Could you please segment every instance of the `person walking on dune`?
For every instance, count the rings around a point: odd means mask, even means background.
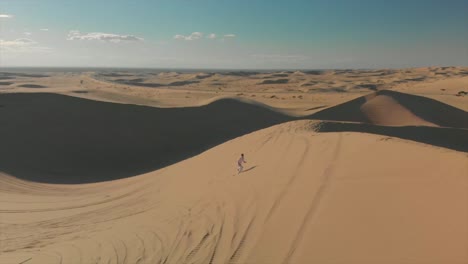
[[[238,173],[241,173],[243,170],[243,163],[246,163],[244,156],[244,154],[241,154],[241,156],[238,161]]]

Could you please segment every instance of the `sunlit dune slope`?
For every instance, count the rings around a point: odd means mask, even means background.
[[[468,128],[468,113],[462,110],[430,98],[393,91],[387,90],[383,90],[356,99],[318,112],[308,117],[313,119],[358,122],[389,126],[406,126],[410,125],[435,126],[461,128]]]
[[[201,154],[168,167],[140,176],[95,184],[55,185],[28,182],[6,176],[0,176],[0,214],[1,246],[0,263],[219,263],[357,263],[465,263],[468,259],[466,248],[468,244],[468,182],[466,153],[400,139],[363,133],[316,133],[325,126],[323,122],[307,121],[295,121],[260,130],[224,143]],[[245,153],[247,162],[244,173],[236,174],[236,161],[240,153]]]

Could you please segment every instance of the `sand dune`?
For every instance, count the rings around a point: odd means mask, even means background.
[[[229,263],[462,263],[468,262],[468,155],[468,117],[462,96],[455,96],[468,81],[463,75],[464,67],[396,70],[347,70],[267,73],[263,72],[193,73],[155,73],[107,72],[97,77],[95,73],[43,76],[37,80],[29,74],[0,74],[16,84],[0,92],[0,263],[28,264],[81,263],[198,263],[202,264]],[[182,84],[169,89],[118,84],[117,79],[152,84]],[[236,162],[240,154],[245,153],[247,162],[244,173],[237,174]],[[288,83],[256,85],[263,80],[274,80],[288,75]],[[40,89],[18,88],[23,84],[48,86]],[[395,90],[380,90],[395,85]]]
[[[190,157],[233,138],[264,128],[299,118],[286,115],[253,101],[224,98],[208,101],[198,107],[170,108],[158,108],[98,102],[60,95],[43,93],[7,94],[0,96],[0,118],[4,119],[0,136],[0,170],[23,179],[51,183],[75,183],[98,182],[128,177],[162,168]],[[352,131],[378,134],[402,138],[457,150],[466,151],[468,134],[465,128],[468,117],[466,112],[429,99],[395,92],[382,91],[375,94],[323,110],[306,118],[313,119],[354,121],[358,124],[327,124],[325,131]],[[365,125],[360,122],[367,122],[375,125],[424,126],[420,128],[408,127],[400,129]],[[454,127],[432,129],[428,126],[444,125]]]
[[[319,133],[313,132],[322,125],[312,121],[296,121],[261,130],[225,143],[190,159],[166,168],[140,176],[103,183],[82,185],[54,185],[26,182],[6,176],[1,177],[1,212],[2,246],[1,263],[145,263],[331,263],[401,263],[403,259],[423,263],[462,263],[467,260],[468,229],[467,196],[466,154],[385,137],[355,133]],[[248,162],[244,173],[236,175],[235,161],[240,152],[245,153]]]
[[[393,70],[326,70],[307,71],[255,72],[248,71],[232,72],[223,72],[215,73],[211,72],[203,73],[184,72],[175,74],[169,73],[162,73],[154,74],[149,72],[145,74],[140,73],[132,75],[122,75],[129,78],[141,78],[145,81],[133,82],[129,80],[115,79],[123,74],[97,74],[94,76],[101,80],[126,85],[130,85],[140,87],[161,88],[172,88],[196,90],[209,90],[213,89],[212,83],[221,83],[231,90],[251,90],[247,88],[257,88],[263,90],[277,90],[278,88],[291,89],[317,84],[314,91],[344,92],[374,91],[392,88],[399,85],[406,85],[414,83],[429,83],[434,80],[455,79],[465,76],[463,73],[468,70],[462,67],[455,67],[451,68],[432,68]],[[188,82],[191,87],[183,87],[186,85],[170,85],[178,82]],[[339,87],[335,83],[342,83]]]
[[[308,117],[313,119],[330,120],[346,121],[367,123],[390,126],[416,126],[420,125],[425,126],[436,126],[460,128],[468,128],[468,113],[462,110],[429,98],[397,92],[395,91],[383,90],[318,112]]]
[[[132,176],[164,167],[199,153],[225,141],[262,128],[288,121],[293,118],[257,105],[230,99],[221,99],[204,106],[181,108],[158,108],[98,102],[54,94],[37,93],[33,94],[10,94],[0,95],[2,128],[0,132],[0,170],[4,171],[23,179],[53,183],[74,183],[95,182]]]
[[[0,135],[0,140],[3,147],[0,151],[0,170],[27,180],[54,183],[74,183],[97,182],[128,177],[158,169],[190,157],[228,140],[254,131],[298,118],[280,113],[253,101],[224,98],[208,101],[197,107],[175,108],[158,108],[106,103],[53,94],[39,93],[35,94],[6,94],[0,96],[1,111],[0,116],[4,121]],[[352,131],[378,134],[402,138],[458,150],[466,151],[468,134],[466,129],[468,117],[466,112],[435,101],[430,99],[388,91],[380,92],[340,105],[320,111],[307,117],[309,119],[354,121],[358,124],[326,124],[326,131]],[[361,123],[368,123],[376,125],[413,126],[400,129],[365,125]],[[453,127],[432,129],[426,126],[440,126]]]
[[[5,77],[13,85],[0,87],[0,93],[37,92],[30,88],[18,87],[24,84],[42,85],[41,92],[58,93],[87,98],[95,100],[163,107],[178,107],[198,105],[200,101],[220,96],[237,96],[243,98],[252,98],[265,104],[281,109],[298,116],[314,113],[306,110],[323,105],[330,107],[364,96],[371,92],[388,89],[428,97],[467,111],[467,105],[463,97],[458,93],[466,91],[468,67],[433,67],[427,68],[365,70],[337,70],[249,72],[227,72],[223,71],[211,72],[188,71],[174,72],[163,72],[159,70],[119,70],[114,72],[110,70],[97,70],[86,72],[42,72],[22,73],[0,72],[0,79]],[[284,83],[261,84],[265,80],[275,81],[283,78],[288,81]],[[86,94],[76,94],[75,90],[87,90]],[[43,76],[37,78],[30,76]]]

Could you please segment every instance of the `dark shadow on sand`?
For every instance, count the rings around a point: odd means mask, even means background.
[[[358,132],[382,135],[404,139],[423,143],[446,148],[459,151],[468,152],[468,130],[466,129],[430,127],[422,126],[409,126],[399,127],[379,126],[370,124],[354,123],[324,122],[318,127],[317,132]]]
[[[47,86],[32,84],[21,84],[23,85],[18,85],[18,87],[27,88],[47,88]]]
[[[135,76],[135,74],[121,73],[99,73],[98,75],[105,77],[130,77]]]
[[[0,170],[19,178],[31,181],[53,183],[82,183],[99,182],[128,177],[152,171],[173,164],[202,152],[226,141],[254,131],[295,119],[265,108],[229,99],[220,100],[205,106],[181,108],[159,108],[101,102],[55,94],[41,93],[0,94],[0,97],[0,143]]]
[[[35,78],[41,78],[50,77],[50,75],[40,74],[21,73],[7,72],[0,72],[0,79],[4,79],[5,78],[9,79],[13,79],[17,77]]]
[[[192,84],[196,84],[201,82],[197,80],[177,81],[166,84],[156,83],[145,83],[143,78],[138,78],[136,79],[129,80],[121,79],[111,81],[116,83],[135,86],[152,88],[167,87],[178,87]]]
[[[253,166],[249,168],[242,171],[242,173],[245,172],[253,170],[258,166]]]
[[[274,80],[265,80],[259,83],[259,85],[272,84],[285,84],[289,82],[289,79],[278,79]]]
[[[227,76],[231,76],[248,77],[254,75],[260,74],[260,72],[250,71],[233,71],[229,72],[223,72],[220,74]]]

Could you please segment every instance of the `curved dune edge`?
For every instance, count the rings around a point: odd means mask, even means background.
[[[54,94],[36,93],[38,94],[5,94],[0,96],[2,128],[0,132],[0,170],[25,180],[53,183],[80,183],[106,181],[132,176],[156,170],[190,157],[233,138],[274,125],[295,119],[259,105],[243,103],[232,99],[222,99],[200,107],[174,108],[170,109],[107,103]]]
[[[437,126],[459,128],[468,128],[468,113],[463,110],[442,102],[427,97],[410,94],[392,90],[380,90],[337,105],[333,105],[312,114],[301,114],[289,109],[283,109],[252,99],[226,95],[218,96],[190,104],[168,106],[163,104],[158,105],[157,108],[184,108],[201,107],[225,100],[234,100],[238,102],[263,107],[272,111],[298,118],[305,118],[321,120],[328,120],[367,123],[376,125],[391,126]],[[100,98],[84,98],[88,100],[95,100],[100,101]],[[74,96],[76,95],[63,94],[67,96]],[[320,105],[317,109],[324,107]],[[122,104],[118,102],[110,102],[114,103]]]
[[[381,136],[357,133],[316,133],[322,124],[310,121],[295,121],[268,128],[234,139],[187,160],[160,170],[136,177],[102,183],[79,185],[52,185],[27,182],[6,176],[0,178],[0,214],[2,235],[0,263],[108,263],[326,263],[332,260],[336,263],[397,263],[409,258],[415,262],[460,263],[467,260],[466,247],[468,240],[467,212],[468,178],[466,172],[466,153],[447,150]],[[246,172],[236,175],[235,163],[239,153],[246,153]]]
[[[391,126],[434,126],[458,128],[468,128],[468,113],[465,111],[441,102],[426,97],[408,94],[390,90],[382,90],[317,112],[307,117],[313,119],[367,123],[376,125]]]
[[[198,107],[172,108],[160,108],[100,102],[55,94],[38,93],[0,95],[2,128],[0,132],[0,170],[16,177],[31,181],[51,183],[86,183],[113,180],[138,175],[159,169],[193,156],[231,139],[274,125],[298,119],[275,111],[263,104],[248,100],[239,100],[231,98],[219,98]],[[467,133],[463,122],[468,121],[468,113],[427,98],[388,91],[379,92],[327,109],[306,117],[311,119],[342,120],[349,123],[324,123],[323,132],[338,132],[351,131],[378,134],[401,138],[461,151],[468,151]],[[391,127],[372,124],[373,120],[377,123],[400,125]],[[447,124],[456,128],[437,127]]]

